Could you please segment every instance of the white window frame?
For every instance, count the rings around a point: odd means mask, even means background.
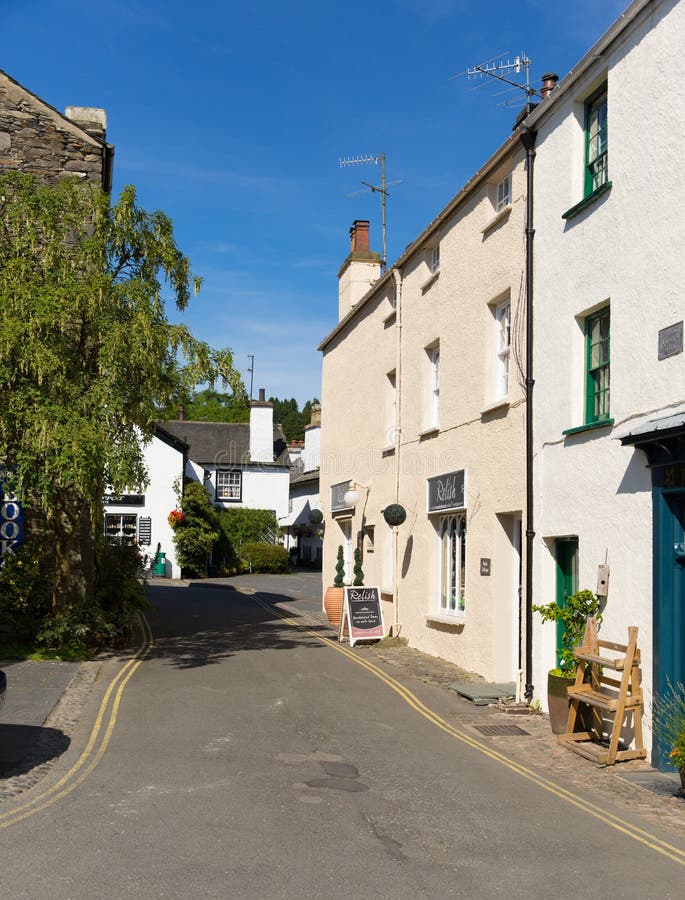
[[[511,301],[508,299],[498,305],[495,310],[496,332],[495,388],[495,400],[505,400],[509,394],[509,383],[511,348]]]
[[[104,522],[104,532],[107,538],[126,544],[133,544],[137,542],[138,536],[138,518],[137,514],[127,513],[105,513]]]
[[[428,249],[428,266],[431,274],[437,274],[440,270],[440,245],[439,242]]]
[[[497,183],[495,190],[495,212],[498,213],[511,206],[512,200],[512,182],[511,173],[508,173],[502,180]]]
[[[394,447],[396,442],[398,421],[397,406],[397,393],[396,370],[387,373],[386,422],[386,445]]]
[[[438,611],[440,615],[463,619],[466,612],[466,600],[465,595],[467,552],[466,547],[466,512],[455,512],[440,518],[439,526],[440,548],[440,581],[438,601]]]
[[[216,500],[222,502],[240,502],[242,499],[242,472],[238,470],[218,470],[216,474],[216,487],[215,492]]]
[[[439,428],[440,371],[440,346],[438,342],[426,348],[426,352],[428,357],[428,379],[427,402],[426,419],[427,429]]]

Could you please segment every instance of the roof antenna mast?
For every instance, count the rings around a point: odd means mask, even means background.
[[[341,168],[357,165],[381,164],[381,186],[373,185],[365,181],[361,181],[367,189],[348,194],[349,198],[368,192],[381,194],[382,224],[382,257],[381,264],[383,274],[386,270],[387,264],[387,248],[386,244],[387,230],[386,220],[388,187],[401,183],[400,181],[386,182],[386,158],[384,153],[370,154],[354,157],[343,158],[338,161]]]
[[[530,76],[530,69],[531,61],[523,51],[521,54],[514,57],[513,61],[501,59],[497,62],[490,61],[467,69],[466,74],[468,78],[487,76],[524,92],[526,96],[527,114],[532,110],[532,97],[540,96],[540,92],[531,87]],[[525,76],[525,84],[512,80],[508,77],[511,73],[520,74],[523,69]],[[505,105],[509,105],[513,101],[505,101]]]

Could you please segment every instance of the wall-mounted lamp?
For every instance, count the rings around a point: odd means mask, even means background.
[[[355,483],[351,483],[350,486],[344,495],[343,500],[345,507],[352,508],[356,507],[359,500],[359,492]]]

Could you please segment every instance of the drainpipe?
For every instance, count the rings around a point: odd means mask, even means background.
[[[396,416],[394,441],[395,477],[395,490],[394,495],[395,503],[400,503],[400,454],[401,450],[402,370],[401,342],[402,332],[402,293],[403,281],[401,271],[397,268],[393,268],[392,272],[395,283],[396,301],[395,306],[396,318],[395,322],[396,350],[395,384],[396,390]],[[392,632],[393,636],[398,636],[401,629],[399,614],[399,526],[393,526],[393,610],[394,614]]]
[[[526,546],[525,591],[525,698],[529,704],[532,700],[534,687],[532,681],[533,657],[532,650],[533,561],[534,525],[533,492],[533,389],[534,385],[533,370],[533,288],[534,194],[533,196],[536,131],[524,127],[520,139],[526,153],[527,189],[526,224],[526,260],[525,264],[526,298],[526,376],[525,380],[526,394]]]

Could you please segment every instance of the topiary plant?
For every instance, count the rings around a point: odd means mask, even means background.
[[[338,548],[336,567],[335,569],[336,573],[334,581],[334,587],[342,588],[344,585],[345,568],[343,547],[341,544]]]
[[[360,549],[356,548],[354,552],[354,576],[353,586],[363,586],[364,580],[363,582],[364,576],[362,566],[362,555]]]

